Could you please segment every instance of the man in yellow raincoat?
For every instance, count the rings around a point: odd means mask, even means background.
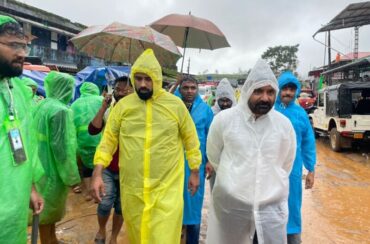
[[[200,146],[195,126],[187,109],[181,100],[162,89],[162,73],[161,68],[152,50],[148,49],[137,59],[131,70],[131,79],[136,92],[120,100],[110,114],[101,143],[99,145],[94,158],[95,170],[108,166],[119,143],[119,159],[121,196],[121,202],[129,238],[131,244],[145,243],[156,244],[169,244],[180,243],[183,209],[184,159],[184,147],[191,172],[188,188],[194,195],[199,185],[199,174],[198,170],[201,162]],[[92,186],[94,190],[93,196],[99,200],[100,194],[104,194],[104,185],[101,178],[93,177]]]

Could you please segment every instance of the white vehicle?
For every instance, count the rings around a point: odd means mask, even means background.
[[[320,91],[316,102],[317,108],[309,116],[316,135],[329,135],[331,148],[337,152],[344,148],[351,148],[353,142],[358,141],[370,141],[370,82],[349,82],[327,87]]]

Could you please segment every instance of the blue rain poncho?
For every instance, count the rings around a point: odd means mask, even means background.
[[[202,208],[205,189],[205,167],[208,160],[206,153],[206,142],[209,128],[213,119],[213,113],[210,107],[204,102],[202,100],[198,93],[193,103],[192,108],[190,113],[196,127],[199,140],[200,144],[200,148],[202,155],[202,163],[199,169],[199,174],[200,184],[197,192],[192,197],[188,189],[188,182],[191,172],[187,161],[185,156],[185,173],[184,196],[184,208],[183,225],[193,225],[201,223],[201,212]],[[181,98],[181,95],[177,89],[175,95]]]
[[[36,185],[37,190],[44,196],[45,206],[43,211],[40,216],[40,224],[51,224],[61,220],[65,211],[65,204],[70,186],[72,186],[80,182],[79,174],[76,161],[76,136],[75,127],[73,123],[73,112],[67,105],[71,99],[74,92],[74,78],[69,75],[53,71],[45,77],[45,89],[47,98],[39,103],[36,108],[35,115],[35,127],[37,131],[39,152],[39,157],[45,171],[46,178],[39,181]]]
[[[88,168],[93,168],[93,160],[96,148],[100,141],[101,137],[101,133],[94,135],[90,135],[88,132],[88,126],[95,116],[99,110],[102,104],[103,98],[102,96],[99,96],[99,88],[94,84],[90,82],[84,82],[80,88],[80,92],[81,96],[72,104],[71,108],[74,113],[74,123],[76,128],[77,138],[77,143],[78,147],[77,152],[81,159],[84,165]]]
[[[297,144],[296,157],[294,162],[292,171],[289,178],[290,184],[288,204],[289,208],[289,214],[287,232],[289,234],[301,233],[302,224],[301,223],[302,188],[302,166],[304,165],[309,172],[313,172],[316,161],[316,149],[314,133],[307,114],[304,109],[295,103],[295,100],[300,92],[301,84],[291,72],[285,72],[279,77],[278,81],[280,90],[286,85],[291,83],[297,86],[296,96],[287,106],[281,102],[280,93],[279,94],[274,108],[290,119],[295,131]]]
[[[5,79],[0,79],[0,163],[0,197],[1,201],[0,210],[0,224],[1,228],[0,235],[0,242],[11,244],[26,243],[27,239],[27,225],[31,188],[32,183],[37,181],[43,176],[43,170],[37,155],[36,133],[32,126],[32,115],[29,108],[32,104],[32,93],[31,89],[23,84],[23,80],[19,78],[12,78],[10,82],[14,88],[10,90]],[[10,91],[12,93],[16,115],[17,127],[20,130],[27,159],[26,161],[18,165],[14,162],[12,152],[11,146],[8,139],[8,130],[12,125],[9,120],[8,108],[10,100]]]

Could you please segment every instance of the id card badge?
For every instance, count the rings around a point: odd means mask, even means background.
[[[15,165],[16,166],[26,161],[27,159],[22,139],[21,133],[19,129],[16,125],[17,125],[16,121],[7,121],[8,123],[7,130],[8,138],[11,148]]]

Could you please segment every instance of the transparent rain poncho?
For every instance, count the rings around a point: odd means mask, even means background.
[[[237,103],[235,95],[235,92],[228,79],[227,78],[223,78],[219,83],[216,89],[216,100],[214,105],[212,108],[214,115],[218,114],[221,110],[221,109],[218,104],[218,99],[226,97],[232,101],[232,107],[236,106]]]
[[[79,174],[76,161],[76,136],[75,127],[73,123],[73,112],[67,105],[70,101],[74,92],[74,78],[67,74],[52,71],[45,77],[45,84],[46,98],[37,105],[35,113],[35,127],[37,131],[39,151],[39,156],[47,177],[36,184],[38,190],[43,195],[45,202],[45,207],[40,216],[40,224],[50,224],[59,221],[64,216],[65,207],[69,186],[72,186],[80,182]]]
[[[291,124],[287,118],[273,109],[256,119],[249,108],[248,102],[254,90],[269,85],[277,91],[277,81],[268,65],[261,59],[251,71],[242,89],[241,98],[237,106],[226,110],[216,116],[211,125],[207,142],[207,154],[209,160],[216,171],[217,175],[212,194],[213,201],[210,210],[207,233],[207,244],[225,244],[253,243],[253,237],[256,230],[259,243],[286,243],[286,227],[288,215],[287,201],[289,189],[289,175],[295,155],[296,144],[294,130]]]
[[[103,97],[99,95],[99,88],[94,84],[90,82],[84,82],[80,88],[80,92],[81,96],[72,104],[71,108],[74,113],[74,123],[76,128],[77,138],[77,143],[78,147],[77,152],[81,159],[84,165],[88,168],[93,168],[93,160],[96,148],[100,141],[101,137],[101,133],[93,136],[88,133],[88,126],[95,116],[99,110],[102,104]]]
[[[148,49],[136,60],[131,70],[131,80],[134,84],[134,73],[144,73],[151,77],[153,84],[153,96],[145,101],[141,100],[136,93],[124,97],[115,105],[109,116],[102,139],[95,154],[94,163],[108,166],[119,143],[119,159],[121,199],[122,208],[128,235],[131,244],[147,244],[152,243],[169,244],[180,243],[183,209],[184,163],[184,148],[190,169],[198,169],[201,162],[200,146],[195,126],[189,113],[183,102],[178,98],[162,89],[162,73],[161,68],[152,50]]]
[[[0,235],[0,242],[13,244],[26,243],[27,239],[27,225],[29,205],[32,182],[36,182],[43,176],[43,170],[38,158],[37,152],[36,133],[32,126],[32,115],[29,109],[32,103],[32,93],[29,87],[24,86],[24,80],[17,78],[12,78],[10,82],[13,88],[9,90],[6,79],[0,79],[0,163],[0,197],[1,201],[0,210],[0,224],[1,228]],[[10,92],[12,93],[16,115],[15,125],[20,131],[27,159],[26,161],[18,165],[14,162],[11,146],[8,139],[8,129],[14,125],[9,120],[9,113],[8,108],[10,100]]]

